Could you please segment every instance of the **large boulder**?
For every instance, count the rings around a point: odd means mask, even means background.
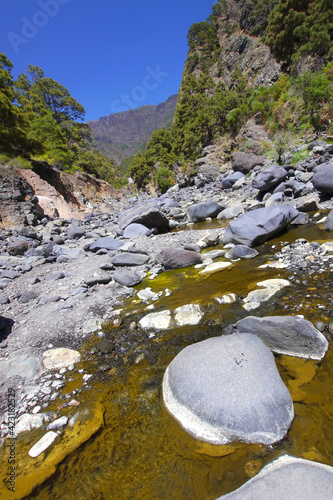
[[[222,209],[216,202],[211,201],[209,202],[200,203],[191,205],[187,210],[188,220],[191,222],[198,222],[206,220],[208,217],[213,218],[217,216]]]
[[[251,500],[255,499],[259,500],[263,499],[268,500],[327,500],[332,497],[333,485],[333,467],[323,464],[287,455],[286,454],[262,468],[261,472],[235,491],[225,495],[216,500]]]
[[[312,182],[315,188],[321,193],[329,194],[333,194],[333,165],[327,165],[325,164],[315,168],[316,172],[312,178]]]
[[[288,174],[287,170],[286,170],[281,166],[273,165],[263,172],[259,173],[252,182],[252,186],[260,191],[268,191],[275,186],[276,186],[282,182],[287,178]]]
[[[251,333],[261,338],[264,342],[273,352],[310,359],[321,360],[324,356],[328,348],[328,343],[324,335],[313,326],[311,322],[306,320],[299,316],[270,316],[261,318],[250,316],[237,322],[236,326],[239,333]]]
[[[241,172],[245,174],[251,171],[255,166],[260,165],[264,165],[266,160],[265,156],[259,156],[252,153],[246,153],[239,151],[232,154],[232,169],[236,172]]]
[[[174,269],[183,268],[202,263],[201,255],[196,252],[189,250],[178,249],[172,248],[166,248],[157,255],[156,260],[167,269]]]
[[[266,240],[282,231],[292,220],[296,218],[299,212],[291,206],[276,206],[262,208],[245,213],[230,223],[223,238],[223,244],[231,243],[244,245],[252,247],[258,245]]]
[[[293,402],[287,389],[281,379],[272,353],[257,336],[245,333],[213,338],[188,346],[177,355],[168,367],[163,377],[163,399],[168,410],[190,434],[199,439],[214,444],[225,444],[232,441],[243,441],[249,443],[260,443],[269,444],[279,441],[286,435],[294,416]]]
[[[118,219],[118,224],[121,229],[124,229],[131,224],[136,223],[144,225],[147,229],[152,229],[156,228],[158,232],[166,232],[169,227],[169,220],[163,213],[160,209],[158,205],[154,204],[140,204],[123,212]]]

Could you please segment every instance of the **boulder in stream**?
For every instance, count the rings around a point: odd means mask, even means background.
[[[249,443],[260,443],[269,444],[279,441],[286,435],[294,416],[293,402],[289,393],[280,376],[272,353],[257,336],[246,333],[213,338],[188,346],[177,355],[168,367],[163,377],[163,397],[165,405],[170,412],[190,434],[199,439],[214,444],[223,444],[240,440]]]
[[[204,221],[209,217],[213,218],[217,216],[222,209],[222,207],[215,202],[211,201],[200,203],[191,205],[187,210],[188,218],[189,222],[197,222]]]
[[[287,455],[286,454],[274,461],[263,468],[260,473],[251,479],[242,486],[233,492],[222,496],[218,500],[250,500],[254,499],[277,500],[327,500],[332,497],[333,485],[333,467],[323,464]]]
[[[311,322],[300,316],[269,316],[261,318],[250,316],[237,322],[236,326],[239,333],[247,332],[256,335],[261,338],[264,342],[273,352],[286,355],[319,360],[323,358],[328,348],[328,342],[322,333],[313,326]]]
[[[249,246],[256,246],[282,231],[292,220],[296,218],[299,212],[291,206],[283,206],[278,205],[257,209],[246,213],[242,215],[235,220],[231,222],[226,231],[223,240],[224,245],[230,243],[239,244]]]

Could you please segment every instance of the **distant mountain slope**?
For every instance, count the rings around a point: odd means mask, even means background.
[[[114,159],[117,164],[141,150],[143,150],[153,131],[163,128],[168,128],[171,124],[174,116],[177,99],[177,95],[173,95],[167,99],[167,101],[156,106],[152,105],[145,105],[134,110],[130,110],[108,116],[102,117],[98,120],[88,122],[94,140],[98,150],[107,156]]]

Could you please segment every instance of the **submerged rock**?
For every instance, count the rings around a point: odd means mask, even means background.
[[[30,449],[28,453],[30,457],[35,458],[37,457],[45,451],[52,445],[56,438],[60,437],[59,436],[56,432],[52,431],[49,431]]]
[[[260,443],[269,444],[281,440],[288,431],[294,416],[292,399],[277,370],[273,354],[257,336],[245,333],[209,339],[187,347],[176,356],[165,372],[163,382],[163,397],[166,407],[188,432],[198,439],[214,444],[225,444],[232,441],[241,440],[250,443]]]
[[[194,325],[199,324],[203,316],[200,306],[197,304],[188,304],[183,306],[179,307],[175,310],[175,318],[176,322],[179,326],[188,325]]]
[[[284,455],[273,462],[265,466],[260,473],[235,491],[225,495],[216,500],[250,500],[254,499],[277,500],[327,500],[332,497],[333,485],[333,467],[304,459],[292,457],[288,455]]]
[[[243,301],[243,308],[247,310],[251,310],[255,309],[259,307],[261,303],[267,301],[279,291],[285,287],[290,286],[290,282],[288,280],[280,279],[270,279],[257,283],[257,286],[262,287],[261,289],[255,290],[249,293],[247,297]]]
[[[324,356],[328,348],[328,342],[322,333],[313,326],[311,322],[306,320],[299,316],[269,316],[261,318],[250,316],[237,322],[236,326],[238,332],[243,333],[245,332],[254,334],[261,338],[268,347],[274,352],[291,356],[321,360]]]

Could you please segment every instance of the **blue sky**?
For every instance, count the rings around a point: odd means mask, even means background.
[[[85,107],[88,120],[148,104],[157,104],[164,101],[171,95],[177,93],[187,53],[187,33],[190,26],[207,18],[216,0],[18,0],[1,0],[0,13],[0,52],[4,52],[14,65],[13,77],[27,70],[27,64],[40,66],[45,74],[67,87],[73,96]]]

